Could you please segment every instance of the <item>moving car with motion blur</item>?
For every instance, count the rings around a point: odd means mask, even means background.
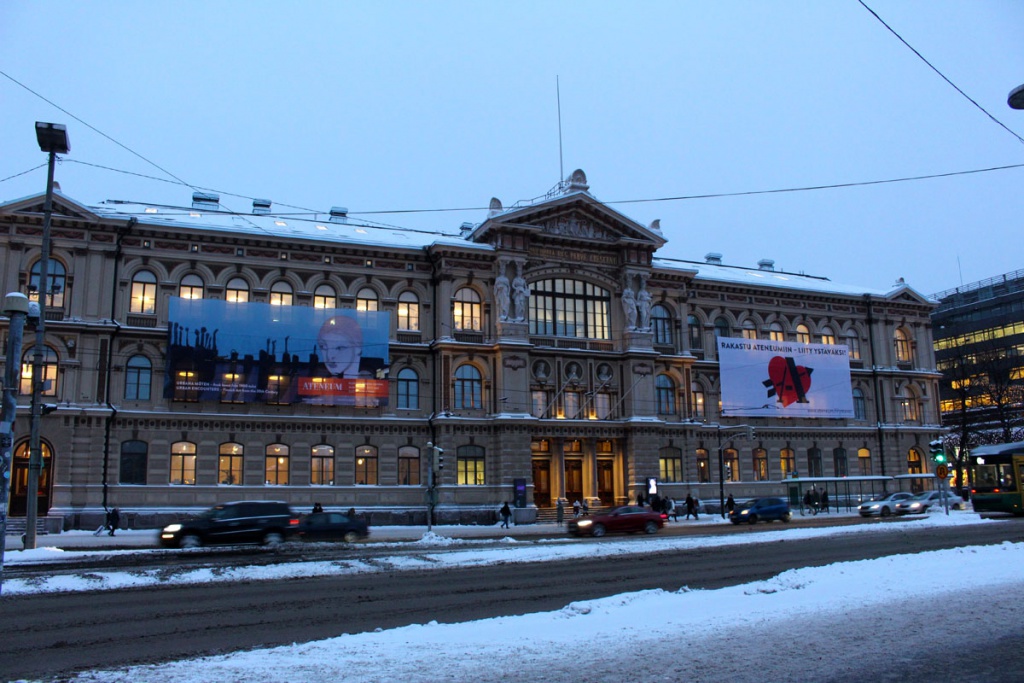
[[[310,542],[336,542],[340,541],[351,543],[368,538],[369,532],[367,523],[360,519],[337,512],[325,512],[310,513],[300,521],[297,534],[300,540]]]
[[[895,513],[897,504],[902,501],[912,498],[914,494],[910,492],[901,491],[888,494],[883,494],[862,503],[858,507],[858,511],[861,516],[868,517],[876,515],[887,517]]]
[[[896,507],[896,514],[900,515],[925,513],[931,508],[943,509],[945,499],[950,509],[958,510],[963,507],[963,499],[949,491],[944,490],[928,491],[898,503]]]
[[[569,533],[576,536],[585,535],[600,537],[608,533],[622,532],[629,533],[642,532],[648,534],[653,534],[663,527],[667,518],[667,514],[655,512],[650,508],[645,506],[628,505],[616,508],[601,514],[570,519],[567,526]]]
[[[753,524],[759,521],[770,522],[774,520],[780,520],[784,522],[789,522],[792,516],[788,502],[780,497],[766,497],[753,499],[739,504],[730,513],[730,521],[734,524],[746,523]]]
[[[164,527],[159,538],[161,545],[171,548],[191,548],[215,544],[246,544],[257,543],[270,546],[278,545],[290,539],[298,528],[299,518],[285,502],[267,501],[240,501],[217,505],[190,519]]]

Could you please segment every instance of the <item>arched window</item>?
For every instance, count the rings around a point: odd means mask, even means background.
[[[127,361],[125,373],[126,382],[125,387],[125,400],[150,400],[151,392],[152,366],[148,358],[141,355],[134,355]]]
[[[245,279],[238,277],[234,277],[227,283],[226,288],[225,301],[235,303],[243,303],[249,301],[249,287],[248,283]]]
[[[482,378],[479,370],[471,364],[463,364],[457,368],[455,373],[454,394],[454,409],[482,409]]]
[[[238,443],[229,442],[220,444],[218,462],[218,485],[241,485],[243,481],[243,461],[244,447]]]
[[[50,258],[47,265],[47,278],[49,285],[47,291],[46,308],[63,308],[65,303],[66,281],[66,270],[63,262]],[[28,297],[30,301],[39,301],[39,279],[41,267],[41,261],[37,261],[32,267],[30,275],[28,290]]]
[[[358,291],[356,299],[356,311],[371,312],[378,311],[378,299],[377,292],[371,288],[367,287],[363,287]]]
[[[651,323],[653,335],[653,343],[660,345],[671,345],[674,343],[672,331],[672,319],[669,310],[661,304],[657,304],[652,307],[651,314]]]
[[[408,486],[418,486],[420,483],[420,450],[415,446],[400,446],[398,452],[398,484]]]
[[[470,287],[462,287],[455,294],[452,313],[453,325],[456,330],[465,330],[478,331],[482,330],[481,300],[479,294]]]
[[[458,446],[457,453],[457,485],[482,485],[486,484],[485,471],[485,452],[483,447],[475,445]]]
[[[50,347],[44,346],[42,352],[42,379],[43,385],[41,396],[57,396],[58,362],[58,356]],[[19,393],[23,395],[32,395],[34,347],[30,347],[22,354],[22,369]]]
[[[710,465],[709,454],[707,450],[702,448],[698,448],[695,453],[696,459],[697,478],[699,483],[710,483]]]
[[[397,311],[398,319],[398,329],[403,330],[417,331],[420,330],[420,306],[418,298],[414,292],[408,291],[404,291],[399,295]]]
[[[836,477],[845,477],[848,475],[847,454],[846,449],[841,447],[833,449],[834,473]]]
[[[311,452],[311,477],[310,481],[311,485],[330,486],[334,484],[334,447],[324,444],[313,445]]]
[[[146,476],[147,472],[148,446],[146,442],[135,440],[122,442],[121,447],[119,474],[119,483],[123,485],[144,485],[148,482]]]
[[[923,461],[920,452],[915,448],[909,448],[907,455],[907,474],[919,474],[923,473]]]
[[[355,485],[378,485],[378,458],[376,446],[365,445],[355,448]]]
[[[681,449],[674,447],[662,447],[659,452],[659,464],[660,480],[663,482],[679,482],[683,481],[682,459],[682,453]]]
[[[703,331],[702,326],[699,320],[696,316],[691,314],[687,316],[687,325],[689,333],[690,348],[693,350],[703,350]]]
[[[725,481],[729,481],[736,482],[740,481],[740,472],[738,451],[732,448],[728,448],[723,451]]]
[[[277,281],[271,287],[269,303],[276,306],[289,306],[293,305],[293,290],[291,285],[285,281]]]
[[[194,443],[182,441],[173,443],[171,447],[170,472],[169,483],[173,485],[196,485],[196,447]]]
[[[182,279],[179,285],[179,291],[178,296],[183,299],[187,299],[200,300],[204,298],[204,283],[201,277],[195,274],[186,274]]]
[[[398,409],[403,409],[414,410],[418,409],[418,375],[415,370],[408,368],[404,368],[397,373],[397,394]]]
[[[856,331],[851,329],[846,334],[845,340],[848,347],[850,360],[861,360],[861,350],[860,339]]]
[[[147,314],[155,314],[156,289],[157,279],[153,273],[147,270],[140,270],[133,276],[131,285],[130,308],[130,313]]]
[[[912,345],[910,334],[903,328],[896,328],[894,335],[894,339],[897,362],[905,363],[909,363],[913,362]]]
[[[825,326],[821,328],[821,344],[834,345],[836,344],[836,339],[833,331],[831,327]]]
[[[794,472],[796,468],[795,453],[793,449],[787,448],[780,449],[780,468],[782,479],[789,477]]]
[[[808,463],[808,476],[813,477],[822,477],[822,452],[820,448],[812,447],[808,449],[807,457]]]
[[[743,322],[742,329],[742,338],[750,340],[757,340],[757,330],[754,321],[748,319]]]
[[[872,476],[871,454],[869,449],[865,448],[860,448],[857,453],[858,457],[858,461],[859,475],[864,476]]]
[[[730,330],[731,330],[729,322],[726,318],[720,316],[715,319],[714,325],[716,337],[730,337]]]
[[[265,483],[268,485],[289,485],[290,460],[290,449],[287,445],[281,444],[269,444],[265,450]]]
[[[811,342],[811,336],[809,328],[804,324],[798,324],[796,328],[796,340],[798,343],[802,343],[806,344]]]
[[[854,419],[859,420],[866,420],[866,404],[864,392],[859,388],[854,388],[852,392],[854,412]]]
[[[610,294],[608,290],[585,281],[569,279],[548,279],[535,282],[530,286],[529,307],[529,334],[577,338],[610,339]]]
[[[691,382],[691,413],[690,417],[693,419],[702,419],[706,416],[705,407],[705,393],[703,388],[699,382]]]
[[[338,303],[336,291],[332,285],[323,282],[314,289],[313,304],[315,309],[334,309],[338,307]]]
[[[785,341],[784,332],[781,324],[777,322],[772,322],[769,327],[769,340],[778,342]]]
[[[899,400],[902,422],[907,423],[918,423],[920,418],[919,403],[917,395],[912,386],[909,384],[903,388]]]
[[[763,448],[755,448],[752,453],[753,457],[753,461],[754,477],[755,481],[767,481],[769,478],[767,451]]]
[[[665,374],[659,374],[656,378],[656,391],[657,413],[660,415],[674,415],[676,412],[676,391],[675,384],[671,378]]]

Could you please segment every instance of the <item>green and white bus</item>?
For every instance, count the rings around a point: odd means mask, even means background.
[[[975,512],[1004,512],[1020,516],[1024,515],[1024,488],[1020,485],[1024,478],[1024,442],[1018,442],[983,446],[973,449],[968,457],[972,473],[971,497]]]

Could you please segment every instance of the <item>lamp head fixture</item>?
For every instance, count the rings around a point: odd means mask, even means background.
[[[41,122],[36,122],[36,133],[38,143],[42,152],[61,154],[67,154],[70,150],[70,146],[66,126],[62,124],[58,124]]]

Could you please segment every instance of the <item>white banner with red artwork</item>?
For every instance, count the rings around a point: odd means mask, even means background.
[[[719,337],[717,345],[721,383],[722,409],[724,416],[839,418],[854,418],[848,346],[842,345],[810,344]]]

